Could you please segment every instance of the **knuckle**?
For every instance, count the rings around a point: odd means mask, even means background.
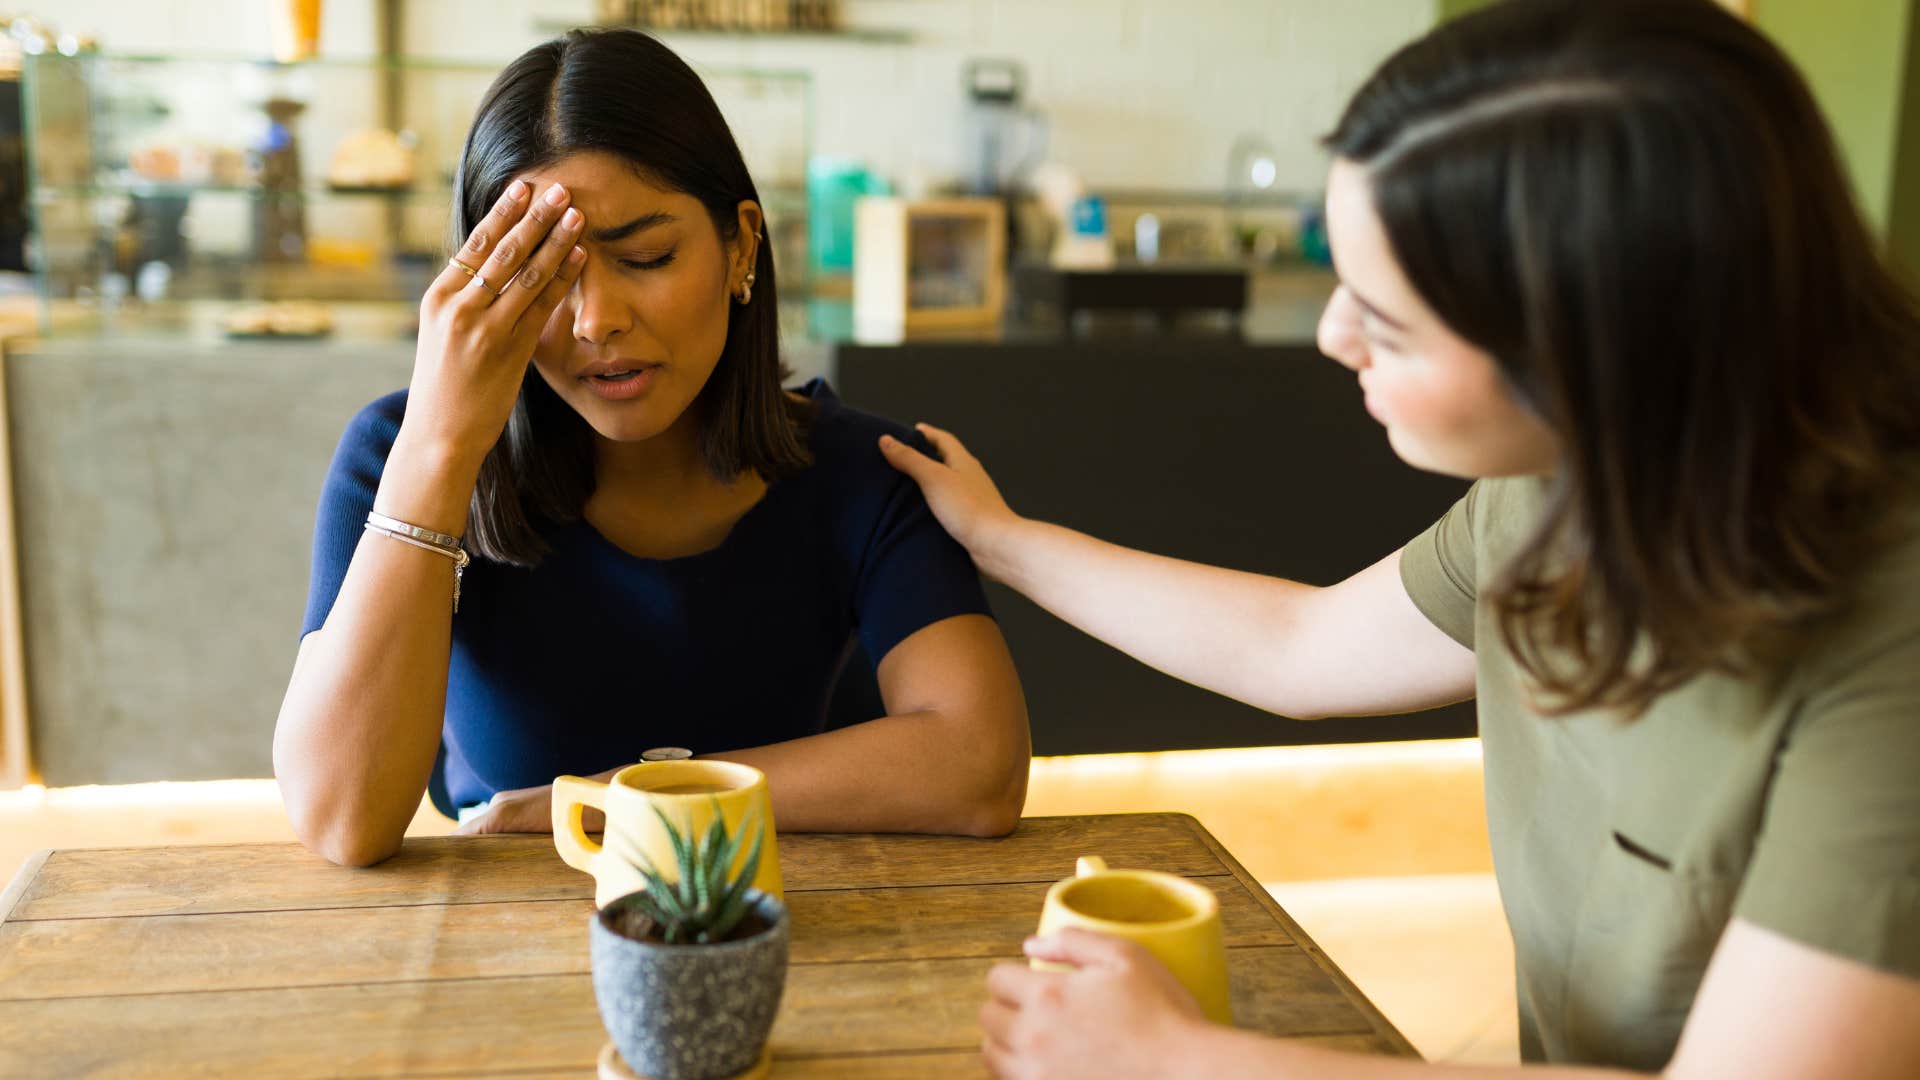
[[[520,273],[518,279],[523,288],[534,289],[540,286],[543,275],[537,267],[529,266]]]
[[[519,249],[519,245],[515,237],[509,236],[502,240],[496,249],[493,258],[495,262],[504,264],[517,256]]]
[[[484,228],[479,228],[472,233],[468,242],[468,250],[477,252],[484,249],[489,239],[488,234]]]

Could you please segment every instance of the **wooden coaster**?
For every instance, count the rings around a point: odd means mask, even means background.
[[[603,1045],[597,1064],[599,1080],[651,1080],[633,1071],[620,1055],[615,1045],[610,1041]],[[764,1048],[758,1061],[746,1070],[725,1080],[764,1080],[770,1068],[770,1047]]]

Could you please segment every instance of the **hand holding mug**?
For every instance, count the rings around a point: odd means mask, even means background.
[[[1026,955],[1050,970],[1034,970],[1019,962],[998,964],[988,975],[988,999],[980,1011],[983,1057],[997,1077],[1117,1080],[1173,1076],[1195,1063],[1186,1049],[1190,1038],[1207,1023],[1193,996],[1148,949],[1131,941],[1070,926],[1048,936],[1027,939]]]

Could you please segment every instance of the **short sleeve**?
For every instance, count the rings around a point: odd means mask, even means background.
[[[1776,758],[1774,774],[1753,856],[1733,914],[1814,948],[1878,968],[1920,979],[1920,631],[1913,630],[1810,697]]]
[[[888,467],[884,476],[888,488],[858,561],[854,584],[855,621],[866,653],[876,667],[895,646],[921,628],[950,617],[967,614],[991,614],[979,577],[968,553],[943,530],[915,483]],[[918,431],[899,430],[893,434],[925,453],[933,451]]]
[[[1439,629],[1467,648],[1473,648],[1478,585],[1475,540],[1475,515],[1481,511],[1481,495],[1485,481],[1477,482],[1440,519],[1402,548],[1399,571],[1407,594],[1417,608]]]
[[[308,596],[301,631],[302,638],[323,626],[341,587],[373,503],[386,460],[394,442],[404,410],[404,390],[368,405],[349,422],[339,442],[322,487],[316,514]]]

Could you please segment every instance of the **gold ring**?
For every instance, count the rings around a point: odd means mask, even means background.
[[[477,270],[461,261],[456,257],[450,257],[448,261],[450,266],[458,269],[468,276],[473,277],[477,275]]]
[[[499,297],[502,293],[502,291],[491,286],[481,277],[476,273],[473,277],[473,282],[482,289],[495,297]]]

